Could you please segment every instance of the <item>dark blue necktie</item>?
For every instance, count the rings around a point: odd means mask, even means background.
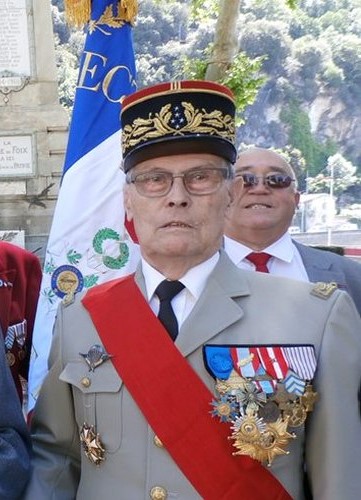
[[[158,315],[158,318],[167,330],[171,338],[175,340],[178,334],[178,323],[171,304],[171,300],[185,287],[182,283],[178,281],[174,281],[164,280],[158,286],[155,291],[155,293],[158,297],[160,301],[160,307]]]

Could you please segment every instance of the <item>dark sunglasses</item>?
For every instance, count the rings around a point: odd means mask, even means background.
[[[236,173],[236,177],[242,177],[244,187],[248,187],[257,186],[261,179],[265,186],[272,188],[286,188],[290,186],[290,184],[296,180],[285,174],[272,174],[265,176],[256,176],[255,174],[247,173]]]

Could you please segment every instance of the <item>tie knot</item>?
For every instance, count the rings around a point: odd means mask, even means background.
[[[171,301],[184,287],[184,286],[180,281],[174,280],[176,281],[163,280],[158,286],[155,291],[155,293],[158,297],[161,302],[165,300],[167,300]]]
[[[268,261],[271,257],[271,255],[265,252],[252,252],[245,258],[255,265],[257,271],[265,272],[269,272],[267,266]]]

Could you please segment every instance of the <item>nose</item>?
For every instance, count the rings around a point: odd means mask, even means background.
[[[248,188],[249,191],[262,194],[266,192],[267,194],[270,190],[271,189],[267,185],[262,177],[258,177],[257,179],[257,183],[253,185]]]
[[[183,177],[179,176],[180,177],[174,176],[173,181],[171,189],[167,196],[168,200],[168,206],[181,206],[186,207],[190,202],[190,196],[186,189],[184,184]]]

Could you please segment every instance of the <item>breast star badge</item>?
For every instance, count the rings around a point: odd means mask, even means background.
[[[100,465],[105,459],[105,449],[101,440],[98,433],[96,433],[94,426],[84,423],[80,431],[80,440],[86,456],[94,465]]]
[[[290,453],[284,449],[287,445],[290,439],[294,439],[295,435],[287,431],[288,422],[279,417],[276,422],[268,423],[263,422],[263,419],[251,414],[237,417],[232,428],[233,432],[230,438],[234,440],[233,446],[238,450],[232,454],[237,455],[247,455],[254,459],[270,466],[275,458],[280,455],[286,455]]]

